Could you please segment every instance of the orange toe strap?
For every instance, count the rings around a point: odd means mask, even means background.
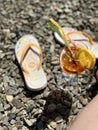
[[[33,49],[31,48],[32,46],[38,49],[40,53],[38,54],[39,53],[34,50],[33,52],[38,56],[40,56],[40,61],[38,66],[38,70],[42,69],[41,68],[42,62],[42,51],[39,45],[33,43],[29,43],[29,45],[28,43],[24,49],[23,49],[20,60],[20,64],[22,68],[23,71],[27,74],[29,74],[28,70],[22,65],[22,63],[27,53],[30,48]]]
[[[70,37],[69,35],[74,34],[82,34],[87,37],[87,38],[92,45],[95,44],[91,37],[87,34],[87,33],[75,30],[75,31],[70,32],[66,34],[70,42],[71,41],[72,42],[73,41]]]

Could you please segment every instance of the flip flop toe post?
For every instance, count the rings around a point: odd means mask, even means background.
[[[22,37],[18,40],[18,41],[15,47],[15,54],[19,64],[23,73],[25,82],[27,87],[28,87],[29,90],[36,91],[41,90],[46,87],[47,83],[47,81],[45,73],[42,67],[42,52],[39,44],[37,40],[34,36],[30,35],[26,35]]]

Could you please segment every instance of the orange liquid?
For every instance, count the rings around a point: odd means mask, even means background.
[[[73,54],[71,57],[71,53],[70,53],[68,48],[67,47],[64,49],[63,50],[61,53],[60,58],[60,62],[62,70],[66,73],[71,74],[79,74],[85,70],[85,66],[81,65],[80,61],[78,59],[78,52],[79,50],[82,46],[79,47],[79,45],[77,48],[73,46],[71,48]]]

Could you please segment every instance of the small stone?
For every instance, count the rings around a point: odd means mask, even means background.
[[[27,130],[29,129],[25,126],[23,126],[21,130]]]
[[[88,103],[88,99],[85,98],[82,102],[83,105],[87,105]]]
[[[3,33],[5,38],[9,38],[10,34],[10,30],[8,29],[3,29]]]
[[[60,103],[58,105],[57,103],[56,110],[56,111],[62,115],[63,116],[68,116],[70,110],[65,108],[67,107],[65,106]]]
[[[57,125],[57,129],[55,130],[64,130],[63,127],[63,123]],[[64,123],[64,125],[65,125],[65,124]],[[65,128],[65,130],[66,130],[66,129]]]
[[[38,102],[41,106],[45,105],[46,101],[41,99],[39,99]]]
[[[17,122],[16,120],[15,125],[18,129],[21,128],[22,128],[23,124],[21,120],[20,121],[20,117],[17,118],[16,116],[16,118]]]
[[[53,53],[55,49],[55,45],[53,43],[50,47],[50,53]]]
[[[63,121],[63,117],[61,116],[57,116],[59,117],[56,117],[55,121],[58,123],[64,122]]]
[[[73,112],[73,114],[75,114],[76,115],[79,111],[78,107],[77,109],[76,107]]]
[[[53,128],[56,129],[57,125],[56,122],[52,121],[48,124]]]
[[[16,36],[16,34],[14,33],[10,33],[10,37],[13,38],[17,37]]]
[[[11,106],[9,104],[5,104],[4,106],[4,110],[6,110],[10,109]]]
[[[30,120],[30,121],[33,125],[35,123],[37,119],[35,118],[31,119]]]
[[[0,59],[1,59],[6,55],[4,53],[0,53]]]
[[[6,98],[8,102],[12,102],[13,98],[13,96],[11,95],[6,95]]]
[[[9,120],[10,121],[16,117],[17,116],[13,113],[10,113],[8,114]]]
[[[8,83],[6,82],[10,82],[10,80],[8,76],[4,76],[3,78],[3,82]]]
[[[18,107],[18,109],[23,107],[23,102],[22,102],[18,99],[13,99],[12,103],[17,109]]]
[[[11,112],[14,113],[18,112],[17,111],[16,107],[13,107]]]
[[[48,129],[51,130],[55,130],[49,125],[47,125]]]
[[[57,61],[52,61],[51,64],[54,65],[58,65],[59,63],[58,59]]]
[[[13,124],[15,124],[15,120],[13,118],[10,123]]]
[[[0,103],[0,112],[3,112],[4,110],[3,105],[4,104]]]
[[[48,92],[44,91],[43,96],[45,98],[47,98],[50,92]]]
[[[19,116],[26,115],[28,113],[24,110],[20,111],[17,115]]]
[[[29,120],[25,118],[24,119],[25,121],[28,126],[32,126],[32,122]]]
[[[2,112],[0,112],[0,120],[2,120],[3,116]]]
[[[8,125],[9,125],[8,118],[8,116],[5,116],[2,120],[3,124]]]
[[[3,127],[0,126],[0,130],[4,130]]]
[[[51,104],[49,104],[47,109],[48,109],[49,114],[50,113],[53,113],[55,111],[56,107],[57,106],[53,103]]]
[[[17,127],[13,127],[12,130],[18,130]]]
[[[40,109],[37,110],[37,108],[35,112],[33,115],[34,117],[42,113],[42,110]]]
[[[42,121],[38,121],[40,122],[37,122],[37,130],[43,130],[44,125]]]
[[[82,105],[79,101],[79,103],[77,103],[77,107],[80,109],[84,107]]]
[[[3,93],[4,89],[4,88],[1,84],[0,86],[1,90],[0,88],[0,93]]]

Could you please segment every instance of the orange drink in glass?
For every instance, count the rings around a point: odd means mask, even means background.
[[[86,46],[85,45],[81,43],[81,44],[74,43],[74,45],[71,45],[72,55],[70,52],[68,48],[66,46],[62,51],[60,57],[60,64],[63,71],[64,72],[68,73],[69,74],[76,75],[74,74],[79,74],[85,70],[86,68],[85,64],[82,64],[81,61],[84,62],[82,61],[87,59],[86,58],[79,60],[78,57],[78,53],[81,48],[86,48]]]
[[[50,26],[52,29],[53,30],[61,37],[65,44],[66,45],[62,51],[60,55],[60,64],[63,71],[67,77],[67,79],[69,74],[69,81],[71,84],[70,79],[72,79],[74,83],[75,80],[74,79],[75,75],[76,77],[79,73],[80,75],[85,69],[89,69],[90,70],[94,68],[96,62],[96,58],[94,54],[90,49],[91,48],[88,48],[87,44],[83,43],[85,42],[74,41],[70,36],[70,34],[81,34],[85,35],[90,43],[88,44],[92,44],[94,43],[89,35],[83,32],[78,31],[74,31],[66,34],[64,31],[64,30],[55,20],[51,18],[50,20],[51,22]],[[73,76],[73,78],[70,77]]]

